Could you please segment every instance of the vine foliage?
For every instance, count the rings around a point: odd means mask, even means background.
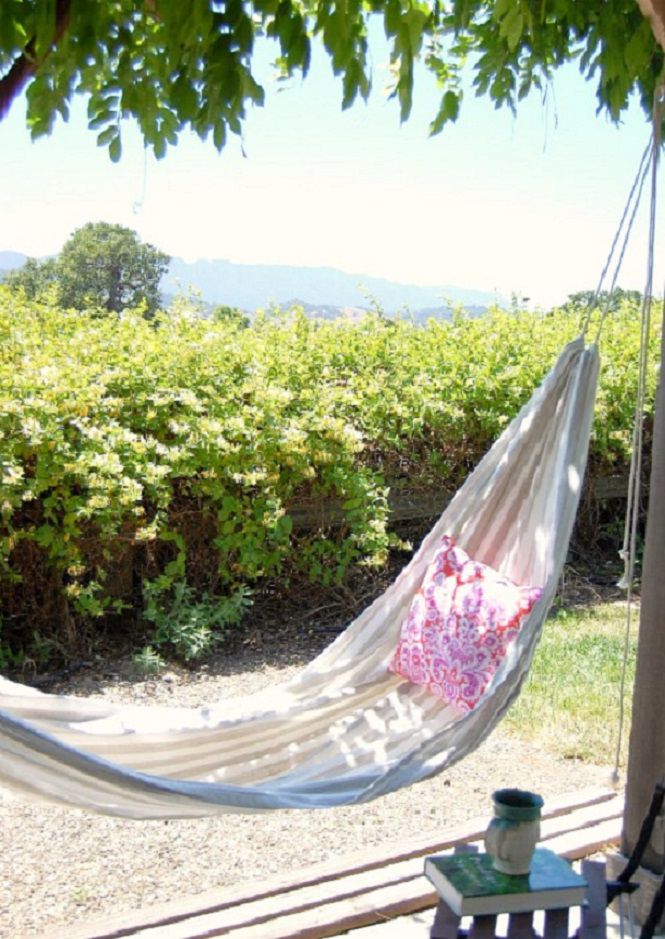
[[[115,161],[122,155],[122,120],[134,118],[147,144],[161,157],[186,127],[223,149],[229,134],[241,134],[248,107],[264,105],[265,96],[256,49],[267,45],[272,51],[277,76],[308,75],[314,45],[321,46],[341,84],[343,108],[369,96],[372,85],[371,24],[377,21],[387,41],[389,64],[388,91],[397,102],[402,121],[410,115],[418,62],[433,74],[440,88],[440,104],[430,126],[434,134],[456,118],[462,104],[462,72],[470,69],[476,92],[514,109],[529,92],[543,93],[554,70],[572,60],[595,85],[599,107],[617,121],[635,92],[649,114],[655,85],[662,70],[664,56],[635,0],[449,0],[348,0],[343,4],[324,0],[198,0],[188,3],[175,0],[7,0],[0,5],[0,120],[23,89],[27,91],[27,122],[34,137],[50,132],[57,115],[67,119],[71,98],[78,92],[88,100],[88,125]]]

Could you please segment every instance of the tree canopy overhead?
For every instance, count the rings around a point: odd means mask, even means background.
[[[89,125],[115,160],[121,155],[121,120],[135,117],[147,144],[161,157],[186,127],[222,148],[229,132],[240,134],[248,105],[262,105],[265,93],[255,76],[254,46],[261,37],[275,45],[276,67],[283,76],[308,72],[313,41],[320,40],[341,83],[343,107],[369,95],[371,83],[368,31],[370,18],[380,18],[391,50],[392,94],[397,98],[402,120],[410,114],[416,60],[421,60],[436,77],[441,89],[440,106],[430,125],[433,133],[457,117],[462,98],[461,73],[465,66],[473,71],[475,91],[512,108],[533,89],[542,89],[556,67],[575,59],[582,73],[594,81],[599,106],[617,120],[634,92],[649,111],[664,56],[636,0],[432,0],[190,0],[4,0],[0,5],[0,119],[23,90],[27,90],[29,128],[35,137],[49,132],[58,114],[67,119],[70,99],[78,92],[87,97]]]

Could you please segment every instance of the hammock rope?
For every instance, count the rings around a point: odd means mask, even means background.
[[[586,306],[580,322],[580,334],[586,336],[590,326],[593,312],[600,307],[601,314],[594,342],[599,342],[605,320],[610,310],[613,292],[616,287],[627,247],[631,237],[633,227],[642,196],[645,181],[649,172],[653,150],[653,142],[651,136],[644,150],[632,185],[596,288]],[[620,251],[602,305],[599,301],[623,231],[623,238]]]

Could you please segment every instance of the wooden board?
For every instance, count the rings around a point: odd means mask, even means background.
[[[455,827],[357,853],[263,882],[247,883],[237,887],[216,890],[164,904],[67,928],[67,939],[119,939],[124,936],[139,936],[148,939],[183,939],[232,934],[235,939],[278,939],[331,936],[348,929],[372,924],[436,905],[436,895],[422,872],[425,855],[453,849],[456,844],[481,841],[490,814]],[[588,790],[567,796],[546,805],[542,825],[542,843],[569,858],[579,858],[619,839],[624,799],[610,790]],[[62,939],[62,930],[48,934],[43,939]]]
[[[417,490],[391,488],[388,495],[388,503],[391,522],[420,520],[438,517],[453,497],[454,492],[448,492],[440,488]],[[347,521],[341,500],[330,498],[318,498],[304,502],[287,505],[287,511],[292,520],[294,530],[314,530],[338,527]],[[602,502],[615,499],[626,499],[628,490],[628,477],[624,475],[589,478],[586,482],[583,498],[593,502]]]

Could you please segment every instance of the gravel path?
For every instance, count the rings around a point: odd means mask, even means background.
[[[416,833],[439,829],[474,815],[489,813],[489,796],[496,787],[515,785],[541,792],[545,799],[586,787],[609,784],[609,768],[555,758],[551,753],[507,736],[499,728],[476,752],[440,776],[366,805],[313,812],[282,811],[259,816],[229,816],[189,821],[159,821],[137,822],[94,816],[21,801],[0,789],[0,936],[16,939],[38,936],[47,929],[60,929],[66,937],[68,925],[111,912],[118,913],[254,878],[261,878]],[[215,699],[259,690],[272,682],[287,680],[316,648],[302,648],[300,656],[285,651],[268,657],[260,647],[248,646],[193,675],[175,670],[151,681],[136,681],[121,667],[85,671],[54,689],[116,700],[196,706]]]

